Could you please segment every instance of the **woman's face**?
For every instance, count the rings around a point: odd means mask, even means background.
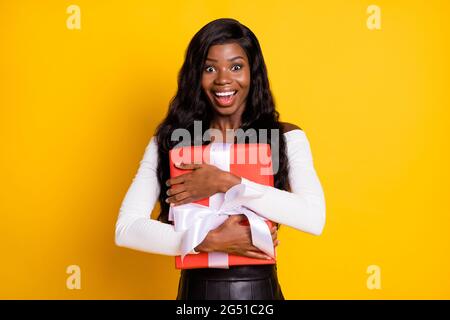
[[[242,114],[244,109],[250,86],[250,69],[247,55],[240,45],[236,43],[228,43],[230,44],[214,45],[210,47],[202,74],[202,87],[209,99],[214,110],[220,115],[229,116],[237,113]]]

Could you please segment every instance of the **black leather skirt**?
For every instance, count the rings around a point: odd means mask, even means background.
[[[284,300],[282,292],[278,281],[276,265],[250,265],[246,266],[231,266],[227,269],[212,268],[188,269],[181,270],[178,291],[177,300]]]

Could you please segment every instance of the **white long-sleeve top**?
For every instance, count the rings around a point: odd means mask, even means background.
[[[321,235],[325,222],[325,199],[321,184],[314,168],[312,155],[308,139],[303,130],[296,129],[285,133],[289,170],[288,180],[291,188],[291,192],[264,185],[242,178],[241,182],[249,192],[259,194],[258,197],[248,200],[242,205],[254,211],[263,217],[278,223],[290,226],[301,231],[316,235]],[[175,231],[174,226],[151,218],[150,215],[160,194],[160,187],[157,177],[157,168],[158,156],[156,139],[154,135],[145,150],[144,155],[136,174],[127,192],[120,208],[115,231],[115,241],[116,245],[150,253],[174,256],[181,254],[180,247],[184,231],[180,232]]]

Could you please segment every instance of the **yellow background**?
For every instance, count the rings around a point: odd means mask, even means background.
[[[0,299],[48,299],[174,299],[180,272],[174,269],[173,257],[159,256],[117,247],[114,243],[114,227],[121,202],[131,182],[147,144],[176,90],[176,78],[190,38],[206,23],[219,17],[234,17],[249,27],[259,39],[268,68],[272,90],[283,121],[295,123],[304,129],[310,140],[316,168],[324,188],[327,206],[327,220],[323,236],[316,237],[285,227],[280,230],[279,275],[285,297],[289,299],[339,299],[450,298],[449,133],[449,1],[213,1],[8,1],[0,1],[0,105],[1,169]],[[66,267],[79,264],[81,271],[81,290],[66,289]],[[369,30],[366,25],[367,7],[372,4],[381,7],[381,30]],[[81,8],[81,30],[68,30],[66,8],[73,3]],[[368,265],[378,265],[381,271],[381,290],[369,290],[366,285]]]

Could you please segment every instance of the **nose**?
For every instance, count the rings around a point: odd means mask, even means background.
[[[217,72],[217,76],[214,80],[215,84],[219,85],[223,85],[226,84],[231,83],[231,81],[230,74],[226,71],[228,70],[219,70],[218,74]]]

